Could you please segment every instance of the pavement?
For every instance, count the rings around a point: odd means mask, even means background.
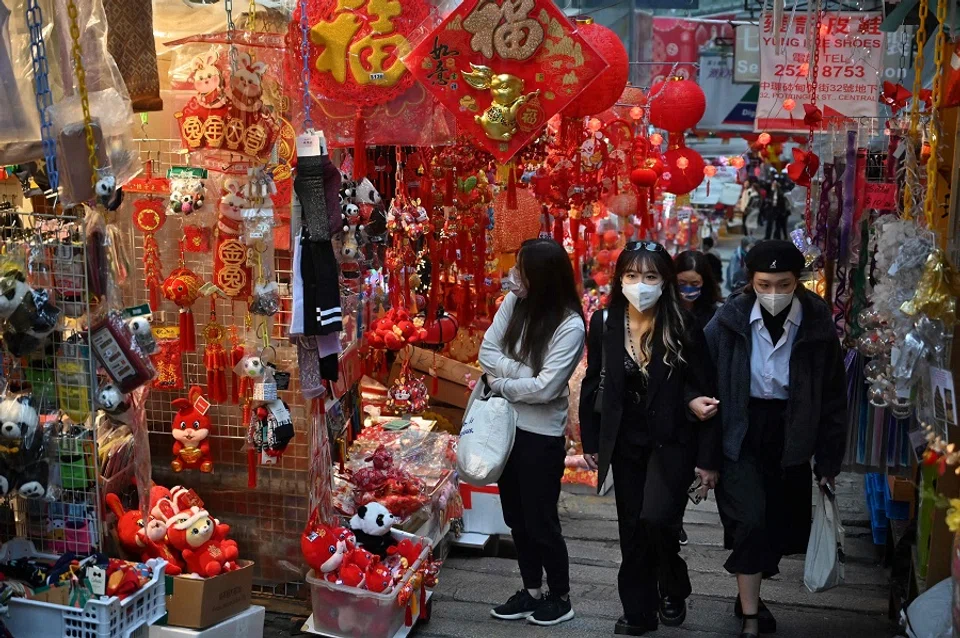
[[[513,638],[557,636],[583,637],[612,635],[614,624],[622,612],[616,585],[620,555],[613,493],[604,497],[563,492],[559,509],[571,560],[571,596],[577,616],[572,621],[553,628],[540,628],[521,622],[505,622],[490,618],[489,608],[506,600],[521,584],[518,567],[512,555],[512,545],[507,538],[485,552],[455,549],[444,563],[434,598],[432,620],[413,631],[417,638]],[[862,476],[849,474],[838,477],[837,493],[846,532],[846,581],[842,586],[819,594],[809,593],[803,585],[803,555],[783,558],[780,575],[763,583],[762,596],[778,619],[780,638],[838,637],[853,638],[880,638],[897,636],[897,629],[887,618],[888,570],[883,567],[879,549],[873,544],[864,502]],[[680,551],[689,567],[693,590],[686,622],[680,628],[663,628],[651,635],[670,637],[738,636],[739,624],[732,613],[737,581],[721,567],[729,553],[722,548],[722,528],[712,495],[707,501],[687,509],[684,526],[690,543]],[[264,637],[294,636],[303,619],[301,614],[268,613]]]

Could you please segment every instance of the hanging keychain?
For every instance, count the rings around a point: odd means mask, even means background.
[[[226,372],[228,357],[223,345],[225,337],[225,327],[217,321],[215,297],[211,297],[210,304],[211,305],[209,322],[203,331],[205,342],[204,362],[207,376],[207,396],[213,403],[225,403],[228,399],[226,379]]]
[[[279,284],[275,281],[267,279],[266,274],[268,270],[263,263],[263,254],[267,250],[262,240],[257,240],[254,251],[258,276],[250,299],[249,310],[251,314],[267,317],[276,315],[280,308],[280,297]]]

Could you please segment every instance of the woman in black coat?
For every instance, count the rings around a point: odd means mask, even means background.
[[[733,550],[724,567],[738,578],[739,597],[733,611],[744,620],[741,638],[751,638],[776,631],[776,620],[760,599],[761,579],[777,574],[781,556],[805,551],[811,527],[812,482],[810,460],[815,459],[814,472],[822,489],[830,489],[843,461],[846,439],[846,380],[841,347],[828,304],[799,283],[805,257],[788,241],[764,241],[752,249],[745,258],[751,281],[746,291],[730,296],[705,331],[711,358],[717,366],[718,397],[724,407],[722,417],[724,461],[716,499],[724,527],[726,548]]]
[[[588,335],[588,366],[581,390],[580,419],[585,460],[599,470],[598,485],[602,485],[612,463],[615,485],[622,560],[618,580],[619,592],[625,613],[614,628],[616,634],[639,635],[657,628],[658,620],[673,626],[683,623],[691,587],[685,563],[679,555],[679,527],[689,487],[698,473],[707,488],[715,486],[720,462],[720,427],[714,422],[718,403],[712,397],[714,385],[702,333],[694,318],[681,309],[673,263],[665,248],[653,242],[629,242],[617,262],[608,310],[594,312]]]

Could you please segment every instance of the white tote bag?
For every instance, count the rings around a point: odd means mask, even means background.
[[[517,413],[506,399],[493,395],[485,381],[481,380],[476,386],[468,404],[460,435],[457,450],[457,467],[460,480],[474,486],[485,486],[496,482],[502,474],[513,447],[516,431]]]
[[[820,488],[805,559],[804,583],[811,592],[821,592],[841,584],[844,580],[844,533],[835,497],[829,496]]]

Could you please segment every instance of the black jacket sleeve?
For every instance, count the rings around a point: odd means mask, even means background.
[[[603,310],[598,310],[592,315],[587,338],[587,369],[581,385],[579,412],[582,445],[584,454],[595,454],[599,452],[600,429],[600,415],[594,411],[596,396],[600,384],[602,364],[602,354]]]
[[[847,434],[847,385],[843,354],[839,340],[829,340],[821,399],[821,411],[815,451],[815,472],[817,476],[831,478],[839,474],[845,453]]]
[[[686,369],[684,395],[684,411],[697,429],[697,467],[707,470],[720,471],[722,452],[722,431],[719,413],[706,421],[701,421],[686,407],[691,400],[701,396],[717,397],[715,370],[709,355],[703,331],[697,325],[692,325],[687,331],[687,346],[684,355],[686,362]],[[722,404],[718,409],[723,409]]]

